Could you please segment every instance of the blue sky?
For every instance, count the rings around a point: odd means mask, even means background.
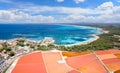
[[[109,22],[116,23],[120,23],[119,18],[120,20],[120,0],[0,0],[0,23],[83,23],[81,22],[90,23],[101,23],[99,22],[107,23],[111,23]]]

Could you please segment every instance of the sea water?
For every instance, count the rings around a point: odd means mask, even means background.
[[[90,36],[90,34],[100,34],[101,32],[101,30],[100,29],[86,26],[78,26],[74,25],[58,24],[0,24],[0,40],[4,40],[16,38],[25,38],[33,40],[41,40],[45,38],[46,37],[50,37],[54,39],[55,40],[55,44],[58,45],[71,45],[81,43],[83,43],[88,40],[92,38],[94,38],[94,36]]]

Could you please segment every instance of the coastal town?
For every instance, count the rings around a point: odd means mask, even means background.
[[[0,73],[120,73],[120,0],[0,0]]]
[[[55,41],[53,38],[49,37],[46,37],[42,40],[36,41],[27,39],[19,38],[7,40],[0,40],[0,73],[23,73],[29,72],[27,73],[32,73],[37,71],[43,73],[55,73],[53,72],[60,73],[89,73],[87,72],[94,73],[92,72],[99,73],[119,73],[120,65],[120,50],[116,49],[107,50],[99,51],[93,51],[79,52],[75,52],[61,51],[60,52],[59,47],[55,47],[55,45],[51,45],[55,43]],[[39,66],[41,69],[39,70],[32,68],[35,66],[30,66],[28,67],[27,63],[32,64],[36,64],[35,68],[36,67]],[[53,61],[52,64],[58,67],[58,70],[55,70],[50,67],[52,67],[49,61]],[[40,66],[39,63],[38,65],[34,62],[37,62],[42,64],[45,64],[45,68],[44,65]],[[46,46],[44,49],[45,49],[47,50],[45,52],[41,47],[42,46]],[[112,37],[119,38],[120,41],[120,37],[117,35],[115,35]],[[100,69],[99,71],[95,69],[96,65]],[[49,47],[49,49],[47,49],[45,48],[48,46],[54,46],[54,47]],[[23,66],[19,66],[22,64],[20,62],[24,63]],[[43,59],[42,63],[37,60],[42,60]],[[30,67],[33,69],[29,70],[29,68]],[[25,69],[25,72],[23,71],[21,71]],[[82,68],[86,68],[85,70]],[[40,70],[43,69],[44,67],[44,70]],[[89,60],[87,59],[88,57],[89,59]],[[95,66],[93,65],[94,63],[95,65]],[[55,49],[51,49],[52,48],[53,48]],[[31,63],[30,61],[31,59]],[[41,57],[42,56],[44,57]],[[62,65],[64,66],[61,66]],[[24,67],[26,68],[23,68]]]
[[[42,40],[38,41],[31,40],[20,38],[13,39],[7,40],[0,40],[0,73],[1,73],[7,69],[14,60],[18,57],[29,53],[37,49],[38,47],[36,46],[48,46],[49,44],[53,44],[55,42],[52,38],[48,37],[46,37]]]
[[[17,38],[6,40],[0,40],[0,73],[33,73],[37,71],[43,73],[85,73],[120,73],[120,49],[119,51],[120,45],[120,36],[119,31],[120,29],[115,27],[112,29],[107,27],[106,29],[109,30],[109,34],[108,31],[107,31],[102,34],[98,35],[94,34],[90,34],[89,36],[93,36],[95,38],[87,42],[83,43],[85,44],[80,44],[69,46],[63,45],[65,46],[56,45],[54,39],[50,37],[46,37],[42,40],[39,40],[37,41],[24,38]],[[58,67],[58,70],[54,70],[54,65]],[[99,72],[96,68],[100,69]],[[113,29],[117,29],[115,30],[113,32]],[[41,69],[45,68],[44,69],[44,70]],[[34,64],[35,66],[32,65]],[[29,66],[28,64],[29,62]],[[51,64],[52,62],[52,66]],[[22,67],[21,65],[22,63]],[[41,65],[42,63],[42,67]]]

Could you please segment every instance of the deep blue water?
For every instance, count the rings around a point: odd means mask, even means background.
[[[40,25],[36,24],[37,25],[31,24],[23,24],[25,25],[21,24],[23,25],[18,24],[20,25],[15,24],[17,25],[9,24],[0,24],[0,40],[5,40],[15,38],[26,38],[34,40],[40,40],[44,38],[45,37],[53,37],[51,38],[55,39],[55,44],[60,45],[69,45],[77,43],[81,43],[92,38],[94,38],[93,36],[89,36],[89,34],[98,34],[102,32],[99,29],[91,27],[83,26],[78,26],[68,25],[64,25],[58,24],[60,25],[49,24],[51,25],[47,24],[38,24]]]

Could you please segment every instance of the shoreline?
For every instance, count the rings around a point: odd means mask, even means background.
[[[93,34],[89,35],[94,37],[85,41],[73,44],[69,45],[59,45],[55,44],[53,45],[59,46],[72,47],[72,46],[83,45],[88,44],[94,41],[95,41],[100,38],[97,34]]]
[[[69,47],[73,46],[80,45],[88,44],[94,41],[95,41],[100,38],[98,35],[103,34],[109,33],[109,31],[105,30],[104,30],[101,28],[88,26],[87,25],[87,29],[88,28],[93,28],[98,30],[101,31],[95,34],[88,34],[88,36],[94,36],[92,37],[91,38],[86,40],[82,42],[74,43],[75,44],[66,45],[62,44],[64,45],[59,45],[54,43],[55,46],[64,46]],[[34,41],[34,42],[41,41],[39,40],[32,40],[28,38],[22,38],[22,39]],[[1,41],[6,41],[11,40],[18,39],[20,38],[15,38],[11,39],[5,40],[0,40]],[[64,26],[69,26],[80,27],[79,25],[66,25]],[[81,26],[85,28],[86,26]],[[42,40],[44,40],[43,38]],[[52,37],[51,36],[51,38],[52,38]]]
[[[69,45],[59,45],[55,44],[53,45],[60,46],[70,47],[78,45],[83,45],[91,43],[99,39],[100,38],[99,35],[102,34],[106,34],[110,32],[108,30],[104,30],[104,29],[98,27],[94,27],[88,26],[88,28],[93,28],[97,29],[101,31],[101,33],[95,34],[89,34],[89,36],[93,36],[93,38],[91,38],[85,41],[73,44]],[[79,27],[79,25],[65,25],[68,26],[72,26]],[[83,25],[82,27],[84,27]]]
[[[97,28],[99,27],[95,28],[98,29],[102,32],[101,33],[95,34],[89,34],[89,36],[93,36],[94,37],[80,43],[77,43],[69,45],[58,45],[54,44],[57,46],[61,46],[70,47],[80,45],[85,45],[93,42],[99,39],[100,38],[99,35],[102,34],[106,34],[110,32],[108,30],[104,30],[101,28]],[[93,28],[95,27],[90,27]],[[77,26],[77,25],[76,24],[76,26]]]

